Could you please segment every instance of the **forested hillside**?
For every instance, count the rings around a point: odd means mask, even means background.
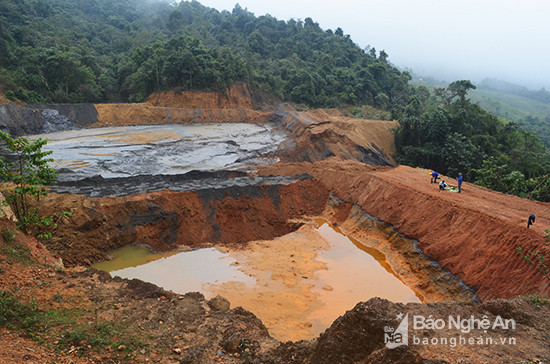
[[[538,137],[503,119],[498,119],[467,99],[467,93],[476,87],[467,80],[456,81],[444,89],[410,85],[410,73],[400,71],[388,62],[388,55],[383,51],[361,49],[341,28],[325,30],[311,19],[282,21],[268,15],[258,17],[237,5],[232,12],[212,10],[196,1],[184,1],[173,4],[165,0],[0,0],[0,87],[9,99],[30,102],[139,102],[157,90],[210,90],[224,93],[234,82],[244,82],[275,95],[280,99],[309,107],[329,107],[356,106],[352,111],[357,114],[399,119],[401,127],[396,133],[397,160],[402,163],[434,169],[453,176],[463,172],[466,179],[503,192],[550,202],[549,155]],[[547,98],[543,90],[529,97]]]
[[[410,77],[388,64],[386,52],[363,51],[341,29],[323,30],[312,19],[281,21],[269,16],[258,17],[237,5],[232,12],[220,12],[193,1],[172,5],[163,1],[127,0],[1,0],[0,5],[0,27],[1,81],[9,97],[31,102],[90,102],[141,101],[152,92],[160,90],[208,90],[223,91],[236,81],[244,81],[276,94],[282,99],[309,106],[372,105],[388,110],[406,103],[412,91],[408,83]]]
[[[401,126],[396,132],[396,159],[400,163],[429,168],[456,178],[461,172],[465,179],[498,191],[544,201],[550,201],[550,181],[548,173],[550,165],[550,157],[547,150],[539,138],[533,133],[519,128],[517,124],[499,119],[468,99],[468,92],[476,87],[469,81],[463,80],[451,83],[447,88],[439,87],[432,94],[425,86],[418,86],[416,96],[412,97],[399,121]]]
[[[473,92],[471,96],[472,100],[479,103],[484,109],[490,112],[495,116],[504,118],[509,121],[517,123],[522,127],[528,130],[535,132],[543,141],[547,147],[550,147],[550,93],[543,88],[537,91],[533,91],[517,85],[503,81],[491,79],[485,79],[479,84],[478,89]]]

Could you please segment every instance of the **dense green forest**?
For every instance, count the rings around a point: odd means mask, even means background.
[[[452,176],[462,173],[466,179],[500,191],[550,202],[549,159],[548,152],[537,136],[489,113],[467,98],[468,92],[476,87],[467,80],[456,81],[445,87],[431,88],[412,85],[410,73],[400,71],[388,62],[388,54],[371,49],[361,49],[341,28],[324,30],[311,19],[282,21],[268,15],[258,17],[237,5],[232,12],[212,10],[196,1],[183,1],[176,4],[161,0],[0,0],[0,85],[8,98],[31,102],[137,102],[158,90],[210,90],[224,92],[235,82],[244,82],[276,95],[282,100],[310,107],[347,107],[358,114],[397,118],[402,126],[395,132],[398,162],[433,169]],[[522,96],[546,102],[546,91],[529,94],[516,89]]]
[[[172,5],[164,1],[122,0],[1,0],[0,5],[0,27],[1,79],[10,96],[33,102],[88,102],[141,101],[151,93],[160,90],[207,90],[224,91],[236,81],[245,81],[277,95],[282,99],[309,106],[372,105],[388,110],[406,103],[412,91],[408,83],[410,76],[389,65],[386,52],[371,49],[367,52],[355,44],[341,29],[323,31],[312,19],[280,21],[268,15],[258,17],[237,5],[232,12],[220,12],[193,1]]]

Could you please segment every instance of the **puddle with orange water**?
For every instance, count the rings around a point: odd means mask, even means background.
[[[342,234],[339,230],[324,222],[318,229],[320,236],[331,244],[331,248],[320,253],[317,259],[325,264],[327,269],[316,272],[317,283],[313,289],[318,296],[317,300],[322,302],[322,306],[311,313],[308,318],[313,323],[313,332],[317,334],[325,330],[339,316],[359,302],[375,297],[385,298],[391,301],[404,303],[413,302],[421,302],[421,296],[408,287],[401,277],[397,275],[386,261],[384,254],[373,248],[367,247]]]
[[[155,284],[168,290],[181,293],[203,291],[204,284],[225,282],[230,280],[253,284],[254,280],[246,276],[231,264],[235,262],[231,257],[214,248],[208,248],[191,251],[176,251],[160,253],[153,253],[145,247],[139,246],[128,246],[109,252],[113,259],[109,261],[100,262],[93,265],[96,269],[108,271],[114,276],[131,279],[135,278]],[[211,298],[210,294],[205,297]]]
[[[334,320],[359,302],[374,297],[380,297],[399,302],[421,302],[420,295],[415,293],[392,269],[386,261],[384,255],[375,249],[366,248],[350,239],[321,219],[316,219],[308,222],[297,231],[272,240],[251,242],[246,249],[238,250],[199,249],[194,251],[157,254],[149,253],[143,248],[129,247],[127,251],[111,253],[118,256],[112,261],[99,263],[94,266],[125,278],[138,278],[155,284],[178,293],[200,291],[208,298],[219,294],[229,299],[233,308],[240,305],[257,315],[269,329],[271,334],[279,340],[299,340],[313,338],[330,326]],[[135,260],[135,249],[139,249],[139,259]]]

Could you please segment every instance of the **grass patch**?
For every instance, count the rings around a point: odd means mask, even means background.
[[[67,330],[61,335],[61,339],[57,343],[57,350],[76,350],[80,356],[89,350],[109,347],[117,350],[128,358],[136,349],[144,347],[143,342],[133,335],[127,334],[121,325],[112,321],[97,323],[89,323],[84,325],[80,325]]]
[[[35,302],[25,303],[20,301],[11,293],[5,290],[0,290],[0,326],[3,326],[9,329],[22,329],[29,333],[32,333],[40,331],[40,326],[42,321],[42,315],[38,309]]]
[[[535,293],[526,297],[531,301],[531,302],[537,306],[546,305],[550,305],[550,300],[548,296],[544,294]]]
[[[5,255],[8,263],[12,263],[17,262],[26,265],[31,265],[34,261],[31,253],[29,248],[24,244],[18,241],[16,235],[16,229],[9,226],[5,226],[0,232],[0,236],[2,240],[0,251],[1,254]]]
[[[118,354],[128,358],[132,357],[136,349],[144,347],[143,341],[128,332],[128,328],[113,321],[79,323],[78,318],[82,315],[82,311],[65,309],[41,311],[34,300],[28,303],[23,302],[10,292],[6,290],[0,290],[0,325],[11,330],[22,330],[33,339],[43,344],[48,341],[48,347],[63,351],[76,352],[80,356],[91,350],[97,350],[110,347],[116,349]]]

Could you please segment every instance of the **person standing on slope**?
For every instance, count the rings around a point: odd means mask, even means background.
[[[458,183],[458,193],[461,193],[461,186],[463,181],[463,177],[461,173],[459,173],[459,175],[457,179]]]
[[[431,176],[431,183],[437,183],[437,179],[439,178],[439,173],[435,171],[434,170],[431,174],[432,178]]]

